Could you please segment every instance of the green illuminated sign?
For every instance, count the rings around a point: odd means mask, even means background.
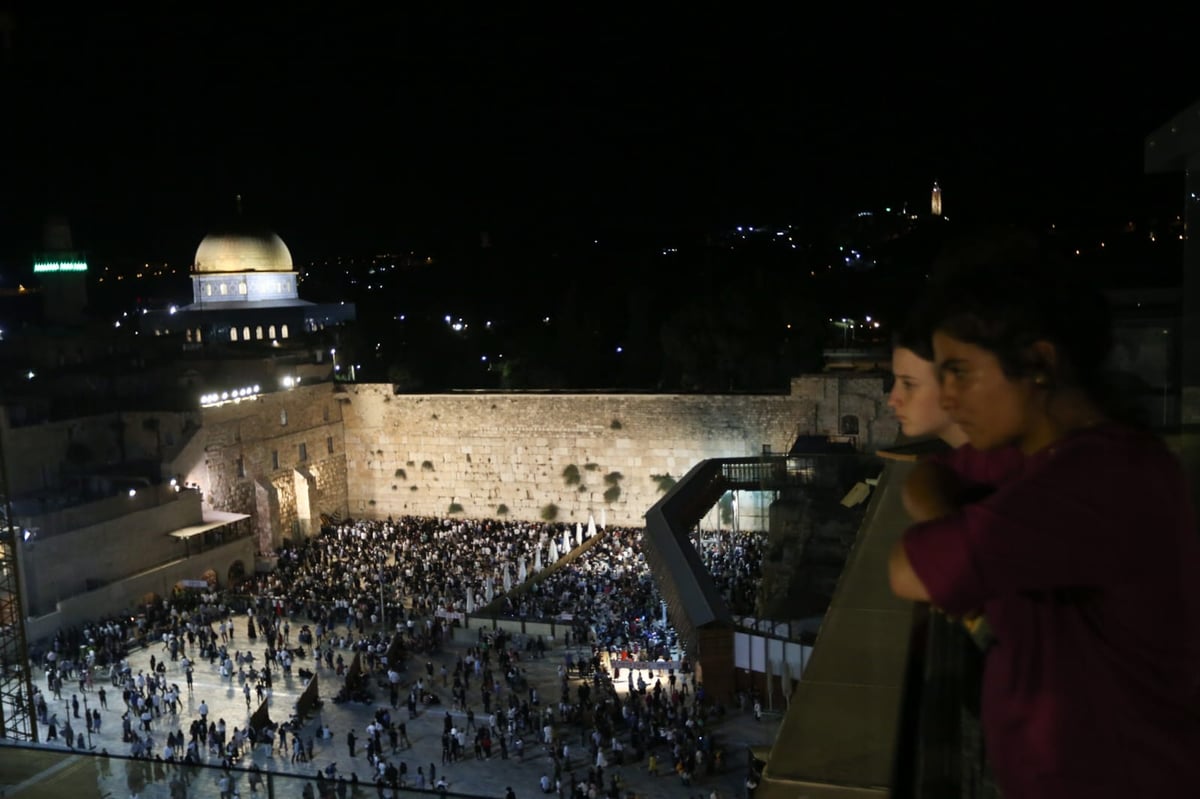
[[[88,267],[86,261],[82,260],[58,260],[47,258],[35,258],[33,271],[35,274],[42,273],[86,272]]]

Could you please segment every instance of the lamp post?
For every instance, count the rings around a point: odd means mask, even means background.
[[[378,576],[380,587],[380,616],[383,631],[387,629],[386,608],[384,594],[384,577],[382,571],[380,571]]]
[[[94,750],[94,746],[92,742],[92,719],[91,717],[87,699],[87,692],[83,690],[83,702],[85,714],[85,726],[88,746],[89,750]]]

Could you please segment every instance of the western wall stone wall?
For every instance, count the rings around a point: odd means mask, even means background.
[[[896,434],[879,377],[821,375],[794,379],[789,395],[687,395],[511,393],[395,394],[390,385],[322,383],[204,410],[204,459],[185,478],[199,483],[213,509],[252,514],[262,552],[295,533],[313,530],[320,514],[373,518],[406,515],[510,518],[537,521],[554,505],[557,521],[586,523],[590,514],[613,524],[641,525],[645,511],[679,478],[701,460],[786,452],[800,435],[842,435],[847,416],[854,416],[859,432],[853,443],[866,452],[892,442]],[[299,444],[305,444],[307,459],[300,459]]]
[[[641,525],[644,512],[663,495],[666,476],[677,480],[702,459],[759,456],[767,446],[774,453],[786,452],[798,435],[837,433],[838,411],[824,411],[820,405],[839,400],[864,415],[863,432],[882,410],[884,397],[878,377],[862,396],[850,398],[825,389],[823,379],[801,389],[822,388],[820,393],[793,390],[789,395],[505,394],[395,395],[389,386],[363,384],[347,387],[343,411],[350,515],[381,518],[390,515],[446,515],[452,512],[468,517],[494,517],[506,510],[508,517],[531,520],[543,519],[549,505],[557,508],[557,521],[586,522],[590,514],[616,524]]]

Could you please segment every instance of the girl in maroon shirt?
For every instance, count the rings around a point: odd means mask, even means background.
[[[981,713],[990,759],[1005,797],[1190,797],[1200,795],[1200,543],[1186,479],[1178,463],[1157,438],[1123,421],[1101,381],[1111,337],[1104,299],[1057,278],[1045,265],[1007,267],[979,267],[945,280],[935,292],[935,353],[941,380],[941,404],[983,454],[1014,445],[1024,455],[1020,473],[980,500],[964,503],[961,481],[951,470],[933,465],[915,470],[905,489],[905,504],[917,522],[892,551],[888,572],[893,590],[902,597],[931,602],[952,614],[986,613],[996,640],[986,656]]]

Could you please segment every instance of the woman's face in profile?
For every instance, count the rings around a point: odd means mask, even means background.
[[[1031,401],[1032,389],[1031,380],[1006,376],[997,357],[989,350],[954,338],[937,331],[933,337],[934,350],[941,381],[941,404],[949,415],[962,429],[974,447],[981,450],[993,449],[1011,444],[1020,445],[1029,434],[1035,422]]]
[[[953,422],[940,403],[940,389],[934,363],[926,360],[908,348],[898,347],[893,350],[892,364],[894,383],[888,398],[888,403],[906,436],[916,438],[941,435]]]

